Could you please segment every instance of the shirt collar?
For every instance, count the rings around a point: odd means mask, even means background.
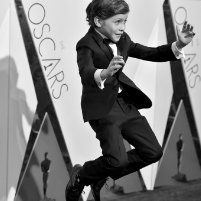
[[[115,43],[110,39],[103,34],[98,31],[98,30],[94,28],[97,33],[101,36],[103,40],[106,39],[107,39],[111,41],[111,44],[117,44]]]

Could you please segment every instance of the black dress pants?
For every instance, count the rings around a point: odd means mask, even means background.
[[[102,150],[102,156],[98,157],[97,159],[85,162],[80,172],[80,178],[84,181],[85,185],[89,185],[94,182],[109,176],[115,180],[121,177],[136,171],[150,164],[158,161],[161,157],[163,153],[162,149],[155,136],[145,117],[141,115],[134,105],[129,103],[122,97],[120,92],[111,110],[107,116],[103,118],[96,120],[90,120],[89,123],[92,128],[96,134],[96,138],[100,141],[100,145]],[[127,152],[124,145],[123,138],[128,141],[128,143],[134,146],[135,148]]]

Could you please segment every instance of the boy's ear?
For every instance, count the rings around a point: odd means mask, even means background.
[[[99,17],[95,16],[97,17],[94,17],[94,22],[97,27],[101,27],[102,25],[102,21]]]

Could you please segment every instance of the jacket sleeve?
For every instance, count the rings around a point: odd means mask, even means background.
[[[133,42],[127,34],[127,39],[129,44],[128,51],[128,56],[144,60],[156,62],[174,61],[177,60],[177,59],[174,54],[171,47],[172,44],[163,45],[156,47],[150,47],[142,45],[143,44],[135,43]]]
[[[79,73],[81,77],[82,83],[85,85],[91,85],[97,87],[98,87],[96,81],[95,83],[94,74],[97,69],[94,65],[93,62],[92,51],[89,47],[85,46],[81,46],[77,45],[76,47],[77,53],[77,62],[79,70]]]

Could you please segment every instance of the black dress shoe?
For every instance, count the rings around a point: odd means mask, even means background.
[[[82,166],[78,164],[77,164],[73,167],[69,182],[68,183],[66,187],[65,193],[66,201],[78,201],[83,190],[85,185],[82,182],[79,177],[79,172],[82,168]]]
[[[120,195],[124,195],[125,194],[124,191],[123,187],[119,185],[115,184],[114,185],[110,187],[110,191],[115,194]]]
[[[100,201],[100,193],[101,189],[106,182],[109,178],[105,178],[103,179],[102,179],[90,185],[91,187],[91,191],[95,201]]]

